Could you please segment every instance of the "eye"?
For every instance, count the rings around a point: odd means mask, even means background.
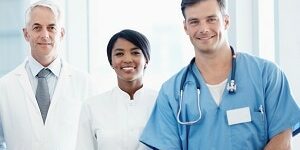
[[[56,27],[55,26],[51,26],[47,28],[49,29],[47,30],[52,31],[56,31]]]
[[[121,52],[118,52],[113,55],[117,56],[121,56],[125,55]]]
[[[132,51],[132,54],[135,55],[140,55],[141,53],[141,51]]]
[[[218,20],[215,18],[208,18],[207,21],[209,23],[214,23]]]
[[[39,26],[35,26],[34,25],[33,30],[40,30],[42,28]]]
[[[197,20],[192,20],[188,22],[190,23],[188,24],[192,25],[196,25],[200,22]]]

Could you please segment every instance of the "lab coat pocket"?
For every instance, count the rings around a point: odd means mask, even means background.
[[[265,114],[258,110],[259,111],[253,111],[252,120],[253,118],[252,122],[257,131],[257,133],[259,137],[258,137],[259,139],[264,141],[264,139],[265,141],[267,137],[265,136],[267,135],[266,118]]]
[[[231,131],[232,143],[232,148],[235,149],[263,149],[264,146],[266,142],[266,127],[265,129],[266,122],[264,114],[259,111],[251,111],[251,122],[242,123],[233,125],[230,126]]]

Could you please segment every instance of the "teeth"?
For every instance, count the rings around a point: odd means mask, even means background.
[[[131,70],[135,68],[131,67],[123,67],[122,69],[127,70]]]
[[[210,37],[201,37],[200,39],[206,40],[212,38]]]

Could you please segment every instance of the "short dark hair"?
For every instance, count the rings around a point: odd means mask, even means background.
[[[109,41],[107,47],[107,57],[110,64],[111,66],[112,64],[112,50],[117,39],[122,38],[130,42],[139,48],[140,48],[146,60],[146,62],[149,62],[150,60],[150,45],[148,39],[142,34],[136,31],[128,29],[125,29],[113,35]]]
[[[195,4],[199,2],[205,1],[207,0],[182,0],[181,5],[181,10],[184,17],[185,19],[185,14],[184,12],[186,8]],[[227,5],[226,0],[216,0],[219,6],[220,10],[223,15],[228,14],[226,13]]]

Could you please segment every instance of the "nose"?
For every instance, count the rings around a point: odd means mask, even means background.
[[[50,38],[49,37],[49,30],[48,32],[47,28],[43,28],[40,33],[40,36],[44,39]]]
[[[126,63],[128,63],[132,62],[132,56],[130,54],[126,53],[125,53],[123,61]]]
[[[207,33],[209,31],[207,23],[203,22],[199,24],[199,32],[202,33]]]

